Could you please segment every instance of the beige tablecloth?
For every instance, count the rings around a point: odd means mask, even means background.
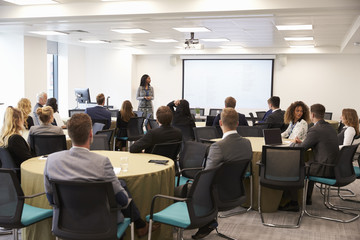
[[[111,161],[114,168],[120,167],[120,156],[129,156],[129,171],[125,173],[121,172],[116,176],[125,180],[135,202],[139,209],[143,219],[150,213],[150,209],[152,197],[157,194],[173,195],[175,181],[174,164],[172,160],[158,155],[148,154],[143,153],[139,154],[134,154],[126,152],[100,151],[93,151],[108,157]],[[21,183],[25,195],[29,195],[41,192],[44,192],[44,186],[43,173],[46,160],[41,160],[37,157],[28,160],[21,164]],[[41,240],[55,239],[51,233],[51,219],[49,219],[33,225],[24,229],[22,239]],[[172,231],[171,227],[163,225],[160,230],[153,233],[153,239],[172,239]],[[38,207],[46,208],[50,209],[51,207],[48,202],[45,195],[32,199],[26,200],[27,204]],[[160,200],[154,210],[159,211],[172,203],[168,200]],[[151,159],[169,160],[168,165],[160,165],[147,162]],[[130,233],[128,229],[125,239],[130,239]]]

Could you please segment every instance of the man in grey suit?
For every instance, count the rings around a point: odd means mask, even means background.
[[[45,166],[44,173],[45,193],[51,205],[53,202],[53,191],[48,179],[79,181],[111,181],[117,202],[122,211],[118,211],[118,222],[122,222],[125,216],[130,218],[130,211],[133,215],[136,231],[138,236],[143,236],[147,234],[148,226],[140,217],[140,213],[135,204],[128,205],[130,196],[131,197],[126,187],[125,182],[121,180],[119,181],[114,172],[113,167],[109,159],[106,157],[89,151],[93,136],[92,129],[92,123],[90,117],[84,113],[80,113],[72,116],[67,124],[68,132],[74,146],[69,150],[54,153],[49,155]],[[155,228],[159,228],[158,224]]]
[[[290,146],[297,147],[302,147],[306,149],[312,148],[313,152],[313,159],[310,159],[309,163],[311,164],[309,174],[313,176],[326,177],[333,177],[335,176],[333,167],[320,164],[336,164],[339,152],[339,150],[337,138],[337,134],[334,128],[328,123],[324,120],[325,108],[322,104],[315,104],[310,107],[310,116],[311,120],[314,124],[314,126],[308,129],[307,136],[303,142],[297,138],[295,139],[295,143]],[[310,181],[309,183],[307,195],[307,204],[311,204],[311,199],[314,183]]]
[[[235,109],[231,108],[224,108],[221,114],[220,125],[223,132],[222,140],[211,145],[207,159],[205,169],[209,169],[215,167],[224,162],[231,161],[238,161],[240,160],[247,161],[251,160],[252,156],[252,149],[251,144],[249,140],[242,137],[237,133],[236,129],[238,125],[238,114]],[[198,230],[196,234],[191,237],[194,239],[199,239],[203,238],[216,228],[218,224],[215,219],[209,223]]]

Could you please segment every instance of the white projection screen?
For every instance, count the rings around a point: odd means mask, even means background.
[[[273,70],[274,59],[221,59],[217,60],[209,59],[183,59],[183,98],[189,101],[191,108],[205,108],[205,116],[210,108],[223,108],[225,98],[232,95],[237,101],[236,109],[240,109],[243,114],[248,115],[249,111],[264,110],[268,110],[267,100],[272,94]]]

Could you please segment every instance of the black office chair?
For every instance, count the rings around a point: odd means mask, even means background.
[[[18,178],[18,179],[20,183],[21,177],[20,172],[20,168],[17,166],[16,166],[15,162],[12,157],[8,150],[6,148],[0,147],[0,168],[12,169],[16,174]]]
[[[111,142],[113,138],[114,133],[114,129],[109,129],[107,130],[98,131],[96,134],[97,135],[102,134],[107,136],[107,142],[109,147],[108,150],[112,149],[111,148]]]
[[[71,117],[75,114],[80,113],[84,113],[85,111],[85,109],[69,109],[68,111],[69,117]]]
[[[212,116],[216,116],[222,112],[222,109],[216,109],[210,108],[209,111],[209,115]]]
[[[104,239],[108,240],[119,239],[132,221],[128,218],[125,218],[123,223],[117,224],[117,214],[119,210],[111,182],[99,181],[95,182],[63,181],[57,180],[49,180],[52,186],[54,202],[53,211],[54,215],[53,220],[52,230],[55,236],[63,239],[84,240],[91,240]],[[131,223],[131,239],[134,239],[134,230],[133,223]]]
[[[263,135],[262,131],[263,129],[261,127],[257,126],[238,126],[237,128],[237,132],[243,137],[262,137]]]
[[[256,122],[256,120],[252,112],[250,112],[249,115],[251,119],[252,123],[252,126],[255,126]]]
[[[266,113],[266,111],[256,111],[257,119],[259,121],[261,121],[265,115]]]
[[[178,172],[177,161],[178,156],[181,149],[182,142],[180,141],[181,142],[163,143],[159,144],[155,144],[153,148],[151,153],[163,156],[170,158],[174,161],[176,168],[175,166],[176,173]]]
[[[214,122],[216,116],[212,116],[208,115],[207,117],[206,115],[206,120],[205,125],[208,126],[213,126],[213,122]]]
[[[36,156],[47,155],[49,154],[67,149],[66,140],[66,139],[65,135],[30,135],[30,146],[32,150],[35,154]]]
[[[92,124],[94,125],[95,123],[99,123],[104,124],[104,125],[103,129],[100,130],[105,130],[109,128],[108,126],[107,128],[107,124],[111,125],[111,121],[109,124],[108,122],[108,120],[106,119],[92,119]]]
[[[47,218],[51,218],[53,214],[52,209],[44,209],[32,206],[24,203],[25,199],[37,197],[43,195],[44,193],[37,194],[29,196],[25,196],[21,188],[20,184],[14,171],[10,169],[1,168],[0,171],[0,227],[9,229],[13,229],[13,239],[16,240],[18,239],[18,229],[29,226],[33,224],[41,221]]]
[[[143,130],[143,126],[144,118],[142,117],[133,117],[135,118],[130,118],[127,129],[127,140],[130,141],[135,141],[141,138],[144,134]]]
[[[102,131],[105,125],[106,124],[95,122],[97,123],[94,123],[92,127],[93,132],[94,136],[98,131]]]
[[[174,125],[172,126],[180,130],[182,134],[182,138],[184,142],[189,141],[194,141],[195,139],[195,138],[193,129],[194,128],[189,125]]]
[[[93,140],[90,146],[90,150],[110,150],[110,146],[108,142],[107,136],[104,134],[98,134],[93,136]]]
[[[201,227],[213,220],[217,214],[217,208],[213,196],[211,187],[215,174],[219,167],[218,167],[202,171],[197,174],[186,198],[180,198],[162,195],[155,195],[151,204],[150,214],[146,218],[149,223],[149,230],[148,240],[151,240],[151,230],[154,221],[167,224],[178,228],[177,235],[177,239],[182,239],[183,229],[193,229]],[[177,201],[161,211],[156,213],[154,211],[155,203],[159,198],[163,198]]]
[[[148,132],[151,128],[152,129],[159,128],[159,125],[157,121],[155,120],[157,119],[148,119],[147,124],[145,124],[145,127]]]
[[[136,115],[138,117],[144,117],[144,112],[140,111],[133,111]]]
[[[251,159],[246,160],[230,161],[223,163],[216,173],[213,183],[213,192],[215,201],[219,212],[224,211],[228,211],[237,207],[238,207],[246,201],[245,189],[244,188],[243,181]],[[216,227],[217,234],[222,237],[228,239],[234,239],[219,232]]]
[[[305,150],[302,148],[295,147],[263,146],[262,151],[262,159],[260,165],[259,193],[258,196],[258,208],[263,226],[290,228],[298,228],[305,210],[306,195],[305,172],[304,154]],[[274,224],[265,222],[263,214],[261,210],[261,192],[262,186],[264,187],[281,190],[288,190],[303,189],[303,202],[299,216],[296,224],[292,225],[284,224],[286,225]]]
[[[209,127],[198,127],[200,128],[195,127],[193,128],[195,139],[197,142],[201,142],[204,140],[208,140],[212,139],[219,138],[218,132],[217,132],[216,128],[212,126],[207,126]]]

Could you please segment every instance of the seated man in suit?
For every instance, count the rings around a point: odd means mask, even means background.
[[[179,129],[172,127],[171,124],[173,116],[172,112],[168,106],[162,106],[157,109],[156,115],[157,121],[161,127],[149,130],[143,137],[135,142],[130,148],[130,153],[141,153],[144,149],[146,153],[151,153],[153,148],[155,144],[164,143],[168,143],[182,141],[182,134]]]
[[[34,123],[35,126],[38,125],[42,124],[41,123],[37,114],[37,109],[46,105],[47,99],[47,93],[43,92],[39,93],[38,93],[36,97],[37,97],[37,102],[33,109]]]
[[[269,106],[272,111],[272,112],[267,118],[265,122],[267,126],[267,128],[280,128],[282,132],[286,130],[286,127],[284,123],[284,112],[279,108],[280,104],[280,98],[276,96],[272,96],[274,97],[269,98],[268,102]]]
[[[225,99],[225,108],[231,108],[235,109],[236,103],[236,99],[230,96]],[[238,113],[239,117],[239,121],[238,121],[240,126],[248,126],[248,123],[246,119],[244,114]],[[219,121],[221,117],[221,116],[219,113],[215,118],[213,122],[213,126],[219,126]]]
[[[118,222],[122,222],[125,216],[130,218],[130,212],[133,214],[136,231],[138,236],[145,236],[148,231],[148,224],[140,218],[140,214],[135,204],[129,205],[129,199],[131,196],[126,187],[126,183],[122,180],[119,181],[114,172],[113,167],[109,159],[106,157],[89,151],[93,136],[92,129],[92,123],[90,117],[86,114],[80,113],[72,116],[67,123],[68,133],[74,146],[69,150],[59,152],[49,155],[45,165],[44,174],[45,192],[50,204],[53,204],[53,191],[48,179],[82,181],[111,181],[114,191],[116,200],[119,206],[124,209],[118,212]],[[161,225],[158,225],[154,228],[157,228]]]
[[[236,129],[238,125],[238,113],[232,108],[224,108],[221,114],[220,125],[223,132],[223,136],[221,141],[215,143],[210,146],[208,157],[207,157],[205,169],[209,169],[215,167],[224,162],[231,161],[237,161],[241,160],[246,161],[251,161],[252,157],[252,149],[251,144],[249,140],[242,137],[237,133]],[[217,222],[218,221],[214,220],[199,229],[196,234],[191,237],[194,239],[200,239],[206,236],[218,226]]]
[[[298,147],[302,147],[306,149],[312,148],[313,152],[313,159],[310,159],[309,163],[311,164],[309,172],[311,176],[328,177],[332,178],[336,176],[332,167],[326,166],[320,164],[336,164],[339,152],[338,142],[337,138],[337,134],[334,128],[328,123],[324,120],[325,108],[322,104],[315,104],[310,107],[310,118],[314,125],[314,126],[308,129],[307,136],[303,142],[299,138],[295,138],[295,143],[291,144],[291,146]],[[307,197],[307,204],[310,205],[312,204],[311,198],[314,185],[314,182],[310,181],[308,186]]]
[[[91,118],[93,123],[97,122],[97,120],[105,120],[106,123],[103,129],[109,129],[111,124],[111,112],[105,108],[104,107],[105,101],[105,97],[103,93],[99,94],[98,94],[96,98],[96,101],[98,105],[94,107],[86,108],[85,113],[87,113]]]

